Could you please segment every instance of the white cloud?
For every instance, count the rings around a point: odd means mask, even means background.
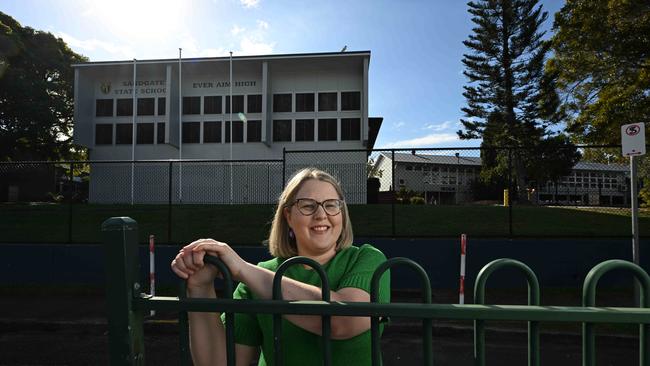
[[[229,51],[223,48],[216,48],[218,49],[212,48],[206,48],[208,49],[204,49],[199,52],[199,57],[220,57],[229,56]]]
[[[241,49],[239,53],[245,55],[258,55],[271,54],[275,45],[275,42],[271,43],[267,43],[260,41],[256,41],[248,37],[244,37],[239,44]]]
[[[398,122],[393,124],[394,129],[399,129],[405,125],[406,124],[402,121],[400,121]]]
[[[432,123],[427,124],[422,128],[426,130],[431,130],[435,132],[439,132],[447,130],[454,125],[454,122],[450,121],[444,121],[444,122],[436,124]]]
[[[257,25],[259,29],[266,30],[269,28],[269,23],[265,21],[261,20],[257,20]]]
[[[82,40],[63,32],[58,32],[54,35],[61,38],[73,49],[77,50],[83,54],[82,50],[89,51],[95,51],[100,50],[106,52],[119,58],[131,58],[136,54],[129,46],[119,46],[115,44],[95,39]]]
[[[237,26],[239,25],[234,25],[231,29],[231,31],[230,31],[233,36],[236,36],[241,33],[245,31],[246,29],[242,27]]]
[[[412,139],[392,142],[386,144],[383,148],[402,148],[419,147],[423,147],[443,143],[448,143],[454,141],[459,141],[458,135],[449,133],[445,133],[443,134],[432,134]]]
[[[260,0],[240,0],[241,4],[246,8],[257,8],[259,5]]]

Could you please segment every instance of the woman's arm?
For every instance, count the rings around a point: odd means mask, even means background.
[[[193,362],[196,366],[209,365],[226,365],[226,342],[225,329],[219,313],[199,312],[188,312],[190,346]],[[218,273],[213,266],[197,266],[195,262],[200,257],[181,251],[172,262],[172,270],[180,277],[188,280],[187,296],[191,298],[216,298],[213,282]],[[257,354],[257,347],[236,344],[235,350],[236,360],[236,365],[248,366]]]
[[[275,273],[271,271],[251,264],[241,259],[233,249],[226,244],[210,239],[201,239],[184,248],[186,252],[194,258],[193,262],[198,268],[203,265],[203,255],[208,254],[219,256],[230,270],[234,279],[244,283],[261,299],[272,299],[272,284]],[[366,317],[331,317],[331,335],[333,339],[347,339],[362,333],[370,328],[370,319]],[[282,280],[282,295],[284,300],[292,301],[299,300],[322,300],[322,293],[320,288],[285,277]],[[366,291],[355,288],[344,288],[337,291],[331,291],[330,296],[331,301],[350,302],[370,302],[370,296]],[[321,316],[286,315],[285,318],[301,328],[316,334],[322,334]]]

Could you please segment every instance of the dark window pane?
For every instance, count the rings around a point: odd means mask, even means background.
[[[154,115],[154,109],[155,99],[153,98],[138,98],[137,101],[137,115],[141,115],[139,116],[146,115]]]
[[[165,142],[165,124],[164,122],[161,122],[157,123],[157,143],[160,144],[164,144]]]
[[[261,113],[262,111],[262,95],[248,95],[247,98],[248,99],[247,103],[248,103],[247,107],[248,113]]]
[[[318,110],[321,111],[337,111],[337,92],[329,92],[327,93],[318,93],[318,105],[319,103]]]
[[[136,138],[137,140],[137,144],[153,144],[154,138],[154,123],[141,123],[137,125],[137,134]]]
[[[215,121],[213,122],[204,122],[204,143],[221,143],[221,121]]]
[[[100,99],[96,100],[96,117],[112,117],[113,115],[113,99]]]
[[[291,120],[273,120],[273,141],[279,142],[282,141],[291,141]]]
[[[257,120],[251,120],[247,122],[247,142],[261,142],[261,121]]]
[[[314,119],[297,119],[296,122],[295,141],[314,141]]]
[[[166,115],[166,98],[164,97],[160,97],[159,99],[158,97],[157,115],[160,116],[162,116]]]
[[[113,138],[113,124],[97,124],[95,127],[95,145],[111,145]]]
[[[133,138],[133,124],[116,124],[116,144],[133,144],[132,136]]]
[[[244,112],[244,96],[242,95],[233,95],[233,100],[232,105],[233,109],[233,113],[237,113]],[[225,105],[226,113],[230,113],[230,96],[226,96],[225,100],[226,106]]]
[[[222,112],[222,100],[221,96],[205,96],[204,99],[204,114],[221,114]]]
[[[341,110],[360,110],[360,92],[341,92]]]
[[[234,121],[233,125],[234,127],[232,133],[232,138],[234,143],[241,142],[243,142],[243,122],[241,121]],[[226,121],[225,128],[225,142],[229,143],[230,141],[230,125],[229,121]],[[234,105],[233,108],[234,110]]]
[[[200,114],[200,98],[201,97],[198,96],[194,97],[183,97],[183,99],[182,114],[186,115],[195,114]]]
[[[309,112],[314,111],[314,93],[296,93],[296,112]]]
[[[318,119],[318,141],[337,141],[337,119]]]
[[[292,112],[292,94],[273,94],[273,112]]]
[[[119,116],[132,116],[133,114],[133,99],[129,98],[130,99],[117,99],[117,108],[116,115]]]
[[[200,122],[182,122],[182,143],[200,143]]]
[[[341,118],[341,140],[360,140],[360,118]]]

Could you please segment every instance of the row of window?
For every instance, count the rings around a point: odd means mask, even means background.
[[[201,143],[201,125],[203,125],[203,143],[230,143],[230,131],[231,125],[229,121],[206,121],[204,122],[184,122],[182,125],[182,137],[183,143]],[[246,142],[261,142],[261,121],[257,120],[249,120],[246,124]],[[232,142],[244,142],[244,123],[241,121],[234,121],[232,124]],[[223,127],[223,135],[222,132],[222,125]]]
[[[288,142],[292,141],[292,124],[294,129],[295,141],[338,141],[338,120],[335,118],[328,118],[324,119],[296,119],[294,125],[291,120],[273,120],[273,142]],[[340,137],[342,141],[351,140],[360,140],[360,118],[341,118],[340,128],[341,132]],[[317,131],[317,140],[314,132]]]
[[[318,103],[317,107],[318,111],[338,111],[338,92],[321,92],[319,93],[295,93],[295,109],[294,105],[294,93],[273,94],[273,112],[314,112],[316,108],[316,94]],[[230,113],[230,96],[190,96],[182,98],[182,114],[187,115]],[[96,99],[95,117],[133,116],[133,98],[119,98],[115,99]],[[232,100],[233,113],[262,113],[262,95],[256,94],[254,95],[233,95]],[[158,116],[164,116],[166,112],[166,101],[164,97],[158,98],[136,98],[136,115],[141,116],[153,116],[156,109]],[[341,111],[351,111],[360,110],[360,92],[341,92]],[[201,106],[201,98],[203,98],[203,112]],[[157,109],[155,104],[157,99]]]
[[[115,144],[132,144],[133,132],[133,125],[129,123],[123,124],[97,124],[95,127],[95,145],[113,145],[113,137],[115,137]],[[154,126],[156,129],[156,136],[155,140],[157,144],[165,144],[165,122],[161,122],[157,123],[140,123],[136,125],[136,144],[154,144]],[[115,127],[115,135],[112,132]]]

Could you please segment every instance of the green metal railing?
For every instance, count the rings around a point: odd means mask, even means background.
[[[433,365],[432,336],[432,319],[475,320],[475,365],[485,365],[484,321],[493,320],[528,321],[528,365],[539,365],[539,322],[570,322],[583,324],[583,366],[595,366],[595,355],[593,323],[638,324],[640,328],[640,365],[650,366],[650,348],[648,331],[650,323],[650,277],[642,268],[632,263],[620,260],[606,261],[593,268],[588,275],[583,286],[583,307],[553,306],[540,306],[539,284],[533,271],[523,263],[510,259],[500,259],[492,262],[482,269],[477,279],[474,292],[477,305],[431,304],[431,290],[428,276],[418,264],[406,258],[393,258],[382,264],[372,276],[371,303],[353,303],[329,302],[329,284],[321,266],[307,258],[299,257],[288,260],[279,268],[274,279],[273,300],[232,300],[232,282],[228,268],[215,257],[207,257],[206,261],[218,267],[225,277],[225,294],[230,298],[212,299],[185,298],[183,287],[179,297],[153,297],[140,293],[137,233],[137,223],[127,216],[106,220],[102,226],[107,276],[107,302],[109,313],[109,345],[111,365],[144,365],[143,321],[145,312],[152,310],[179,312],[181,331],[181,363],[190,363],[187,324],[187,312],[222,312],[226,314],[227,358],[229,365],[235,365],[234,338],[234,313],[273,314],[274,323],[275,365],[282,365],[281,318],[282,314],[317,315],[323,316],[323,335],[322,340],[323,363],[328,366],[331,362],[330,333],[330,316],[360,316],[371,317],[372,363],[378,366],[381,362],[381,352],[379,346],[380,318],[399,317],[419,319],[423,320],[423,359],[425,365]],[[607,272],[620,269],[631,271],[641,287],[641,308],[595,307],[595,290],[599,279]],[[390,268],[397,265],[408,265],[422,277],[423,303],[378,303],[378,280]],[[528,305],[484,305],[486,281],[492,273],[504,267],[514,267],[523,272],[528,282]],[[288,267],[296,264],[308,264],[319,273],[324,291],[322,301],[281,301],[281,276]]]

